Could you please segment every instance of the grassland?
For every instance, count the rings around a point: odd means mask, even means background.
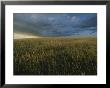
[[[34,38],[32,39],[14,39],[14,75],[96,75],[97,73],[97,42],[96,38]]]

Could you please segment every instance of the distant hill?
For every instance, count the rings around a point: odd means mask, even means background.
[[[38,36],[27,34],[17,33],[14,33],[14,39],[18,39],[31,38],[41,38]]]

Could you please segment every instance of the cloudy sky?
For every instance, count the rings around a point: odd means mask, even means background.
[[[14,23],[13,22],[14,29],[14,33],[17,34],[17,33],[26,34],[33,36],[40,36],[53,37],[70,36],[96,36],[97,32],[97,14],[95,13],[14,13],[13,17]]]

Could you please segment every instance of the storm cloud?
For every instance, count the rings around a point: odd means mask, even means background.
[[[96,35],[97,31],[97,14],[95,13],[14,13],[13,17],[14,23],[13,22],[14,33],[20,32],[21,33],[25,33],[41,36],[66,36],[83,35],[87,36],[90,35]]]

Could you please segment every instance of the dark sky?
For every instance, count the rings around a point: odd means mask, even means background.
[[[97,14],[95,13],[14,13],[14,33],[21,32],[19,33],[24,33],[31,34],[39,36],[53,36],[51,37],[57,36],[55,37],[62,36],[80,36],[78,35],[83,36],[96,36],[97,32]]]

